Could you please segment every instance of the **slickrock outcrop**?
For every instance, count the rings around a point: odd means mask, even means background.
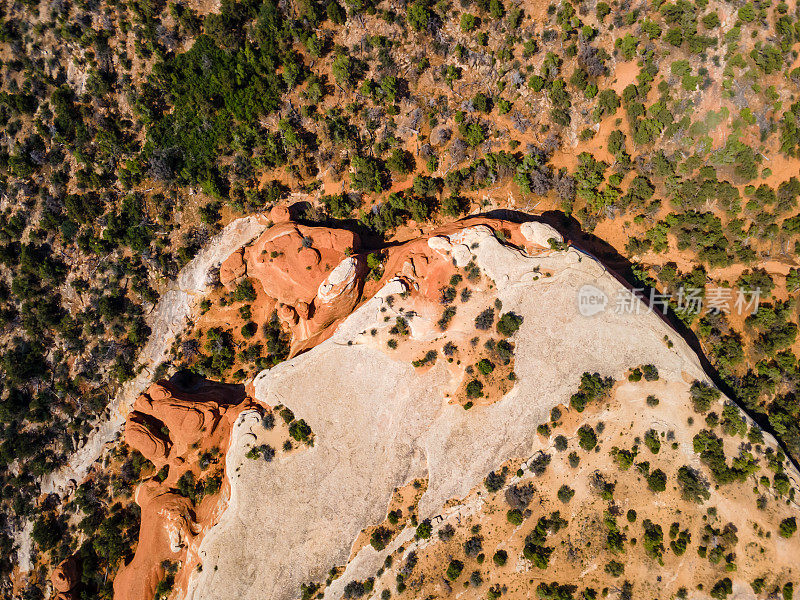
[[[537,222],[525,222],[520,227],[520,232],[527,241],[543,248],[550,248],[549,240],[551,239],[558,243],[563,242],[563,237],[553,228],[545,223]]]
[[[657,315],[632,296],[630,310],[613,310],[615,300],[629,292],[594,259],[576,249],[550,250],[548,239],[561,240],[553,229],[542,225],[524,227],[499,220],[469,219],[388,250],[380,289],[348,316],[328,339],[306,352],[259,374],[253,383],[254,399],[266,405],[284,404],[308,423],[315,435],[313,446],[268,463],[244,458],[262,434],[258,420],[244,412],[234,426],[226,463],[227,472],[235,472],[227,511],[198,547],[203,570],[192,574],[186,598],[295,599],[303,583],[324,581],[331,566],[346,564],[360,531],[383,520],[392,492],[415,478],[428,477],[428,487],[419,504],[419,520],[436,516],[450,498],[464,498],[492,470],[509,458],[528,458],[543,448],[535,430],[550,418],[552,407],[568,405],[584,371],[598,372],[622,381],[633,365],[656,364],[661,377],[656,386],[665,410],[687,403],[691,381],[707,378],[694,351]],[[470,344],[459,341],[476,330],[476,319],[488,309],[522,316],[514,338],[515,379],[512,389],[493,404],[473,406],[469,412],[447,400],[464,380],[454,376],[453,365],[441,357],[445,343],[459,338],[458,351],[468,351]],[[383,564],[386,553],[413,539],[413,531],[406,530],[382,553],[366,545],[325,591],[325,598],[341,598],[347,582],[372,577]],[[450,329],[437,326],[443,311],[441,292],[455,274],[469,293],[452,304],[456,309]],[[607,298],[607,310],[584,316],[579,300],[586,291]],[[428,349],[438,350],[440,358],[423,370],[411,364]],[[689,440],[684,461],[700,467]],[[375,594],[397,583],[376,581]],[[736,505],[717,504],[723,512]],[[397,327],[396,319],[403,319],[407,328]]]
[[[222,457],[228,445],[231,427],[240,412],[253,407],[241,386],[218,384],[180,374],[169,381],[161,381],[150,386],[135,402],[125,427],[125,441],[154,463],[158,469],[167,468],[166,475],[148,479],[138,487],[135,498],[141,509],[141,523],[137,551],[132,561],[120,569],[114,582],[114,596],[116,600],[141,600],[153,598],[158,584],[165,576],[164,564],[181,563],[186,577],[196,563],[196,548],[204,532],[213,525],[225,506],[228,489]],[[180,574],[176,586],[186,585]]]
[[[399,276],[407,280],[427,300],[439,302],[441,289],[446,286],[457,268],[462,268],[475,261],[470,246],[471,240],[465,241],[465,232],[470,231],[473,238],[476,231],[483,237],[495,237],[501,247],[519,249],[528,247],[533,251],[533,247],[521,233],[520,226],[496,219],[476,218],[469,218],[441,228],[427,236],[417,238],[392,249],[387,259],[382,284],[386,283],[394,277]],[[555,229],[542,223],[541,226],[549,229],[552,236],[561,237]],[[538,253],[542,248],[534,248]]]
[[[75,557],[69,557],[60,563],[54,570],[51,577],[56,600],[74,600],[77,596],[77,587],[80,581],[80,565]]]
[[[260,373],[247,389],[262,406],[284,405],[313,432],[313,444],[266,460],[251,460],[269,437],[260,416],[262,410],[235,388],[158,382],[137,400],[126,427],[126,440],[157,465],[170,467],[166,479],[146,481],[136,494],[143,513],[137,557],[116,576],[116,600],[149,600],[164,573],[164,560],[182,564],[175,583],[191,600],[295,598],[303,583],[323,581],[332,565],[346,565],[345,573],[325,587],[325,598],[341,598],[348,581],[368,579],[380,570],[387,552],[413,542],[413,530],[405,529],[381,552],[368,545],[350,551],[362,532],[383,520],[393,491],[420,477],[429,480],[418,506],[419,520],[445,514],[453,499],[465,498],[494,468],[508,460],[526,460],[548,447],[534,433],[556,407],[568,406],[584,372],[598,372],[622,382],[633,365],[656,364],[661,379],[648,383],[660,399],[664,420],[675,416],[688,400],[691,381],[707,379],[700,362],[685,341],[591,256],[563,244],[563,236],[546,224],[470,218],[383,251],[382,264],[367,277],[367,252],[359,252],[359,238],[351,232],[298,225],[282,211],[259,239],[224,262],[220,277],[230,290],[245,276],[261,287],[292,334],[292,358]],[[474,375],[481,353],[497,350],[513,354],[513,373],[490,401],[461,406],[452,400]],[[198,453],[219,448],[222,493],[193,500],[178,493],[180,478],[190,471],[196,482],[209,476],[197,463]],[[698,469],[702,467],[682,418],[677,428],[684,462]],[[639,402],[639,390],[624,384],[616,388],[619,402]],[[502,332],[497,319],[508,314],[514,332]],[[736,503],[717,502],[721,512],[736,513]],[[580,302],[589,293],[593,302],[588,313]],[[376,581],[378,592],[393,582]]]

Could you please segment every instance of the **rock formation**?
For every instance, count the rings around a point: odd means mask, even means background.
[[[77,451],[70,455],[68,463],[44,478],[41,488],[42,494],[62,493],[87,475],[99,457],[105,445],[113,442],[138,396],[152,381],[152,370],[167,360],[172,345],[201,300],[217,283],[209,276],[235,249],[239,249],[260,234],[266,228],[266,219],[260,216],[248,216],[234,221],[228,225],[207,244],[181,271],[177,278],[163,294],[151,313],[145,318],[152,332],[137,358],[137,363],[146,366],[134,378],[123,385],[115,398],[108,418],[102,419]],[[19,556],[26,557],[29,552],[19,552]]]
[[[544,223],[532,221],[524,223],[520,226],[520,232],[525,239],[532,244],[544,248],[550,248],[549,240],[559,243],[563,242],[563,237],[550,226]]]
[[[231,290],[244,278],[252,278],[266,295],[277,303],[278,316],[292,331],[294,353],[319,341],[319,336],[332,332],[332,325],[348,315],[356,306],[360,298],[366,268],[364,258],[356,254],[360,248],[360,240],[357,234],[347,230],[305,226],[291,222],[288,210],[272,210],[271,219],[275,224],[249,246],[232,254],[221,266],[220,281]]]
[[[77,587],[80,581],[80,568],[77,560],[73,555],[60,563],[54,570],[51,577],[56,600],[74,600],[77,596]]]
[[[575,249],[551,250],[549,240],[562,238],[546,225],[524,226],[501,221],[470,219],[389,249],[378,290],[347,317],[328,339],[304,353],[259,374],[253,384],[255,400],[268,405],[283,404],[305,419],[316,435],[314,446],[271,462],[246,460],[245,455],[265,434],[245,411],[234,426],[226,468],[238,475],[231,483],[231,500],[218,525],[204,539],[197,550],[205,568],[191,576],[187,597],[196,600],[226,598],[295,598],[302,583],[325,580],[329,568],[347,563],[351,544],[363,529],[382,520],[393,491],[416,477],[428,477],[429,485],[419,504],[419,519],[436,516],[450,498],[463,498],[505,459],[530,457],[543,448],[535,433],[557,405],[568,405],[584,371],[598,371],[622,381],[633,364],[657,364],[665,407],[687,402],[691,380],[706,378],[697,356],[664,321],[633,296],[631,311],[611,311],[615,299],[629,292],[595,260]],[[516,376],[513,389],[495,403],[466,410],[447,401],[465,376],[463,368],[442,359],[421,371],[411,361],[456,339],[459,351],[468,352],[479,314],[502,307],[524,319],[513,339]],[[340,598],[346,582],[374,576],[388,552],[413,538],[413,530],[381,553],[367,545],[325,592],[325,598]],[[443,312],[441,292],[455,274],[469,283],[471,294],[458,301],[452,323],[444,333],[437,323]],[[609,309],[588,317],[581,313],[579,299],[587,287],[608,299]],[[408,329],[391,333],[396,318],[404,320]],[[375,582],[385,589],[395,583]],[[396,351],[386,342],[394,338]]]
[[[170,380],[157,382],[137,399],[126,423],[125,442],[153,462],[157,469],[167,468],[166,477],[151,477],[138,487],[135,499],[141,510],[141,523],[137,551],[132,561],[120,569],[114,581],[114,596],[116,600],[141,600],[153,598],[158,584],[165,576],[164,563],[180,563],[188,566],[186,574],[196,562],[195,549],[205,530],[212,526],[225,504],[226,489],[223,484],[221,491],[205,497],[201,494],[196,503],[176,490],[181,477],[191,473],[192,481],[200,481],[209,474],[199,463],[199,456],[205,452],[224,452],[228,444],[231,425],[241,411],[252,407],[241,386],[223,385],[179,375]],[[220,469],[212,473],[213,477],[226,477],[221,464]]]
[[[367,544],[350,558],[351,545],[366,528],[382,521],[392,492],[415,478],[427,478],[428,485],[419,502],[419,519],[436,516],[451,499],[465,498],[493,468],[507,460],[529,458],[544,448],[534,433],[555,407],[568,405],[584,371],[597,371],[623,381],[632,365],[656,364],[662,379],[657,383],[665,408],[685,404],[691,380],[706,378],[697,356],[665,322],[633,296],[628,311],[611,310],[615,300],[630,293],[592,257],[563,244],[563,236],[546,224],[470,218],[383,251],[381,265],[367,276],[367,256],[353,232],[298,225],[280,210],[270,218],[274,224],[252,244],[230,256],[221,267],[221,282],[232,290],[246,276],[273,300],[279,317],[292,334],[292,359],[260,373],[248,389],[256,401],[265,406],[285,405],[314,431],[314,445],[267,460],[250,460],[269,438],[260,418],[261,409],[234,388],[158,382],[137,400],[126,426],[126,441],[168,473],[163,482],[153,479],[140,486],[136,498],[142,509],[140,544],[134,561],[120,570],[114,585],[118,600],[149,600],[163,575],[163,561],[180,562],[177,584],[191,600],[226,598],[294,598],[303,583],[324,580],[331,566],[348,564],[344,576],[331,582],[324,597],[340,598],[348,581],[374,576],[387,553],[414,539],[407,529],[382,553]],[[514,355],[512,382],[490,403],[464,407],[452,401],[482,353],[500,344],[493,338],[477,344],[479,329],[498,337],[500,312],[516,315],[518,329],[504,347]],[[194,503],[175,491],[180,477],[190,470],[198,481],[197,454],[215,445],[224,453],[224,473],[237,473],[221,496],[231,495],[227,503],[213,497]],[[579,302],[587,290],[606,300],[588,317]],[[626,397],[636,392],[622,387],[622,397]]]

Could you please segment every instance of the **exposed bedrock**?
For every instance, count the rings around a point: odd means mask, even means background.
[[[631,365],[655,363],[665,384],[688,389],[691,380],[705,377],[696,354],[658,317],[633,298],[630,310],[614,310],[616,299],[628,293],[597,261],[574,249],[551,252],[549,240],[561,241],[557,233],[547,226],[525,227],[501,221],[468,220],[391,249],[385,267],[382,291],[356,309],[328,339],[307,352],[258,375],[254,382],[255,399],[269,405],[284,404],[306,420],[316,434],[314,446],[267,463],[243,458],[259,434],[257,421],[242,413],[233,430],[226,468],[233,474],[230,505],[217,525],[198,547],[204,568],[190,580],[188,598],[296,598],[302,583],[324,580],[330,567],[347,563],[351,545],[363,528],[383,520],[392,491],[418,476],[429,477],[428,488],[420,503],[420,518],[434,516],[448,499],[464,497],[491,470],[510,457],[529,457],[534,447],[536,426],[547,420],[551,407],[568,402],[584,371],[596,371],[622,379]],[[516,380],[513,389],[496,403],[466,410],[444,397],[456,384],[444,360],[421,372],[374,341],[373,330],[383,331],[393,324],[397,304],[386,297],[406,291],[415,307],[433,306],[435,310],[419,310],[410,322],[410,339],[447,340],[431,321],[441,315],[438,292],[455,267],[474,263],[490,281],[486,290],[502,302],[503,309],[525,317],[514,339]],[[373,574],[383,560],[369,545],[357,556],[360,569],[331,583],[325,597],[339,597],[348,579]],[[586,289],[607,299],[607,308],[587,318],[578,310],[578,297]],[[458,305],[466,323],[487,306]]]
[[[114,582],[114,596],[116,600],[143,600],[153,598],[158,584],[165,575],[164,564],[181,562],[188,566],[187,573],[196,563],[196,546],[204,531],[212,526],[224,507],[228,489],[224,484],[220,492],[204,497],[196,504],[176,490],[179,478],[190,472],[196,481],[210,474],[224,476],[223,464],[208,467],[208,473],[199,464],[198,456],[204,452],[227,449],[232,424],[241,411],[253,407],[241,386],[219,384],[180,374],[167,381],[161,381],[152,385],[135,401],[133,410],[128,416],[125,428],[125,441],[154,463],[157,469],[168,468],[165,476],[149,478],[137,488],[135,499],[142,511],[138,545],[133,561],[120,568]]]
[[[77,559],[73,555],[63,561],[56,567],[51,575],[51,580],[56,600],[73,600],[78,597],[77,590],[80,579],[80,565]]]
[[[347,230],[305,226],[289,221],[287,214],[271,218],[276,224],[267,230],[249,246],[235,252],[221,265],[220,276],[222,284],[232,290],[244,277],[253,279],[261,287],[265,294],[277,302],[278,316],[291,328],[294,352],[314,344],[316,336],[332,331],[333,326],[352,312],[360,299],[366,267],[364,257],[357,254],[361,246],[358,234]]]

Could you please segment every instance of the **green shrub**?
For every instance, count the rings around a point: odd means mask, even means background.
[[[575,493],[575,490],[574,490],[565,484],[558,489],[557,496],[561,502],[566,504],[571,500]]]
[[[507,552],[501,549],[497,550],[493,556],[493,562],[498,566],[502,566],[506,564],[507,560]]]
[[[252,283],[248,278],[239,283],[233,293],[232,299],[237,302],[251,302],[255,301],[257,297],[255,289]]]
[[[779,528],[779,532],[780,536],[787,539],[792,537],[797,530],[797,525],[795,517],[791,517],[783,520],[780,524]]]
[[[591,374],[587,372],[582,375],[578,393],[573,394],[570,400],[570,404],[577,412],[583,412],[588,403],[602,399],[607,395],[613,386],[614,382],[613,378],[609,377],[603,378],[597,373]]]
[[[524,519],[522,512],[518,509],[512,509],[507,511],[507,521],[515,525],[521,525]]]
[[[302,419],[291,422],[289,426],[289,433],[291,437],[297,441],[306,442],[309,440],[312,433],[311,427]]]
[[[697,503],[701,503],[710,498],[710,493],[708,490],[708,483],[704,481],[698,471],[684,464],[678,471],[677,480],[681,491],[681,495],[684,500],[690,500]]]
[[[494,311],[492,308],[488,308],[480,313],[475,320],[475,325],[476,329],[485,331],[491,328],[494,323]]]
[[[407,10],[407,19],[409,24],[413,30],[419,32],[427,29],[432,21],[432,14],[426,3],[422,0],[416,0]]]
[[[717,600],[724,600],[733,591],[732,586],[732,581],[727,577],[723,579],[716,582],[710,592],[711,597]]]
[[[373,548],[378,551],[383,550],[391,539],[391,530],[379,525],[373,532],[371,536],[370,542]]]
[[[644,529],[644,533],[642,541],[646,554],[652,558],[661,559],[664,550],[663,541],[663,531],[660,525],[654,523],[647,518],[641,523]]]
[[[464,565],[460,560],[452,559],[449,564],[446,573],[447,578],[452,581],[455,581],[460,575],[464,567]]]
[[[610,452],[621,471],[627,471],[633,464],[637,453],[636,449],[632,450],[621,449],[615,446]]]
[[[493,471],[484,479],[484,485],[489,492],[492,493],[499,491],[505,484],[505,474],[501,472],[500,473]]]
[[[653,454],[657,454],[660,450],[661,444],[658,434],[655,430],[651,429],[646,432],[644,439],[644,444]]]
[[[489,360],[484,358],[480,360],[477,364],[478,371],[484,375],[488,375],[494,371],[495,365]]]
[[[532,561],[535,566],[540,569],[546,569],[549,564],[549,560],[554,550],[553,548],[528,542],[525,545],[523,549],[523,556],[528,560]]]
[[[705,413],[710,408],[712,404],[719,400],[721,393],[710,385],[704,382],[695,380],[690,387],[690,395],[694,409],[697,413]]]
[[[665,491],[667,478],[665,473],[661,469],[656,469],[649,473],[647,477],[648,487],[651,491],[658,492]]]
[[[520,327],[524,318],[512,312],[507,312],[501,316],[497,323],[497,330],[503,337],[508,337],[514,334]]]
[[[417,526],[415,536],[420,539],[426,539],[430,538],[432,531],[432,525],[430,520],[426,519]]]
[[[579,445],[588,452],[592,450],[597,444],[597,437],[593,428],[588,425],[583,425],[578,429]]]
[[[467,383],[466,390],[466,396],[471,399],[483,397],[483,383],[476,379],[474,379]]]
[[[464,13],[461,17],[460,24],[461,30],[466,33],[470,33],[477,27],[478,19],[473,15],[469,13]]]

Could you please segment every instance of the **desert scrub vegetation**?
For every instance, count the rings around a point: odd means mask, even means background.
[[[614,384],[613,378],[609,377],[602,378],[597,372],[592,374],[587,372],[582,375],[578,392],[572,395],[570,402],[570,406],[579,412],[583,411],[589,403],[600,401],[607,396]]]
[[[507,312],[501,316],[497,323],[497,330],[500,335],[504,337],[508,337],[514,334],[520,327],[524,318],[512,312]]]

